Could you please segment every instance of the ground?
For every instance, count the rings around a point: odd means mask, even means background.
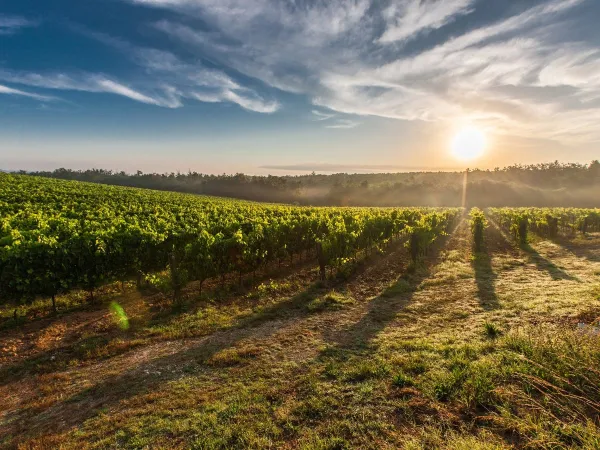
[[[493,223],[486,231],[486,251],[475,255],[466,218],[426,256],[422,264],[412,268],[402,243],[393,244],[380,254],[368,256],[343,277],[319,283],[317,270],[308,259],[271,270],[249,288],[221,290],[209,285],[199,297],[196,286],[189,286],[185,303],[175,309],[160,295],[117,285],[105,288],[97,305],[76,307],[74,299],[59,300],[59,315],[25,319],[16,327],[6,318],[0,337],[0,446],[11,448],[378,448],[600,448],[598,368],[600,348],[596,325],[600,314],[600,237],[564,237],[552,242],[534,237],[528,248],[517,248]],[[128,328],[119,321],[110,302],[121,304],[128,318]]]

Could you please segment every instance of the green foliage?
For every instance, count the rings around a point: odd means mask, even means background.
[[[396,374],[393,379],[392,381],[393,385],[400,388],[409,387],[414,385],[414,382],[412,378],[406,374],[402,372]]]
[[[489,322],[485,322],[484,325],[484,331],[487,337],[492,338],[496,338],[502,334],[502,330],[496,324]]]
[[[460,209],[448,209],[448,210],[433,212],[429,214],[423,215],[415,220],[405,228],[410,237],[406,244],[409,249],[412,261],[416,263],[422,256],[427,254],[433,243],[441,236],[446,235],[459,216]]]
[[[322,275],[329,269],[339,271],[361,252],[367,252],[407,233],[417,236],[420,255],[439,236],[459,214],[460,209],[314,208],[254,204],[245,202],[188,195],[55,180],[20,175],[0,174],[0,299],[17,303],[30,301],[39,296],[50,297],[75,289],[86,290],[92,300],[96,288],[107,282],[145,277],[155,287],[179,300],[188,281],[198,281],[201,287],[205,279],[219,277],[223,282],[228,274],[236,273],[241,281],[242,275],[252,273],[272,262],[316,251]]]
[[[478,208],[472,208],[469,215],[470,217],[470,226],[473,237],[474,245],[476,252],[481,252],[484,247],[484,231],[487,226],[487,220],[484,215],[483,211]]]
[[[540,236],[552,239],[561,234],[569,236],[579,233],[600,232],[600,209],[571,208],[489,208],[490,215],[500,226],[510,233],[518,244],[526,245],[528,230]]]
[[[354,299],[343,294],[333,291],[323,296],[318,298],[317,298],[308,303],[307,307],[309,311],[313,312],[317,312],[327,310],[335,310],[344,308],[345,306],[353,304],[355,302]]]

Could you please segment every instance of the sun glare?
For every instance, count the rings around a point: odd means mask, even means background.
[[[476,159],[483,154],[486,144],[486,139],[484,133],[476,127],[467,127],[458,132],[458,133],[454,138],[452,142],[452,154],[458,159],[465,161]]]

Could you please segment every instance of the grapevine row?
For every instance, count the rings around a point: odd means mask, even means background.
[[[104,283],[117,280],[140,279],[165,270],[170,274],[170,286],[176,298],[187,281],[197,280],[201,283],[210,278],[221,278],[234,273],[240,276],[254,272],[270,264],[302,255],[315,255],[323,277],[327,268],[338,268],[361,252],[384,244],[403,235],[410,236],[409,245],[414,259],[424,252],[437,237],[446,231],[459,214],[459,209],[318,208],[266,205],[181,194],[133,189],[6,174],[0,174],[0,300],[25,301],[41,296],[50,298],[73,289],[85,289],[92,299],[96,288]]]
[[[584,234],[595,232],[600,232],[600,209],[565,208],[489,208],[489,215],[501,227],[511,234],[516,242],[523,245],[527,243],[528,231],[544,237],[554,238],[560,235],[572,236],[579,232]]]

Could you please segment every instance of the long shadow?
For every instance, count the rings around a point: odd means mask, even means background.
[[[577,245],[570,239],[564,236],[560,236],[552,240],[554,241],[557,245],[570,252],[579,258],[585,259],[589,261],[596,262],[600,262],[600,244],[598,241],[589,243],[585,246]]]
[[[551,276],[553,280],[561,280],[580,281],[557,266],[553,262],[546,258],[538,252],[530,245],[526,244],[519,247],[528,254],[529,261],[534,263],[538,270],[547,272]],[[491,219],[488,219],[492,226],[490,229],[495,228],[497,231],[504,239],[508,244],[509,239]]]
[[[497,276],[493,269],[491,255],[486,251],[484,252],[479,252],[474,254],[472,262],[472,266],[474,270],[477,289],[477,294],[481,307],[486,310],[491,310],[499,308],[499,302],[495,287]]]
[[[123,332],[118,334],[99,335],[81,339],[75,343],[63,346],[38,353],[15,364],[0,367],[0,386],[15,380],[16,377],[31,374],[49,373],[65,369],[67,361],[76,356],[79,348],[85,349],[88,344],[107,343],[116,336],[121,335],[126,339],[127,333]],[[283,301],[265,307],[248,316],[241,317],[236,323],[223,329],[218,329],[205,336],[198,336],[197,340],[209,336],[215,335],[246,328],[252,329],[260,326],[268,321],[283,320],[293,317],[299,317],[308,312],[305,306],[312,300],[323,294],[334,285],[324,285],[321,281],[312,284],[305,290]],[[109,355],[115,358],[119,353]],[[170,317],[176,316],[179,312],[175,312]]]
[[[531,246],[527,244],[528,245],[522,246],[522,249],[527,252],[530,260],[535,263],[537,269],[546,272],[551,276],[553,280],[559,280],[580,281],[579,279],[569,274],[562,269],[555,265],[553,262],[546,258],[538,252]]]
[[[241,295],[250,292],[261,283],[275,278],[282,279],[305,268],[316,264],[316,257],[309,255],[291,262],[287,260],[283,262],[281,266],[272,265],[259,271],[254,275],[246,274],[243,278],[243,286],[238,286],[238,274],[228,274],[225,279],[225,286],[221,287],[221,281],[216,278],[205,280],[202,291],[202,298],[198,294],[198,282],[190,282],[184,289],[184,297],[188,297],[177,309],[170,307],[165,310],[155,311],[154,319],[158,325],[165,317],[173,318],[180,314],[189,312],[206,305],[201,299],[209,296],[219,298],[229,296],[236,292]],[[127,295],[131,292],[122,292],[114,289],[115,283],[109,283],[99,288],[96,303],[92,304],[87,300],[82,300],[74,306],[64,308],[58,299],[59,313],[55,316],[50,310],[50,305],[33,317],[19,317],[17,324],[12,317],[0,318],[0,335],[20,330],[39,333],[54,325],[62,318],[77,313],[83,313],[106,312],[110,303],[114,301],[119,302],[123,295]],[[145,285],[140,292],[147,301],[157,294],[157,291]],[[43,355],[39,354],[37,359],[43,359]]]
[[[37,423],[35,409],[21,409],[6,417],[5,423],[13,425],[10,430],[3,430],[0,424],[0,434],[11,434],[15,436],[30,437],[49,431],[55,432],[58,428],[66,429],[79,424],[96,415],[99,408],[107,408],[127,399],[150,392],[188,373],[196,373],[211,369],[205,363],[212,356],[222,350],[233,347],[245,339],[256,337],[265,338],[277,332],[281,327],[276,326],[260,328],[265,324],[279,319],[283,322],[288,317],[301,318],[311,313],[302,306],[325,291],[317,285],[313,285],[305,291],[287,300],[262,310],[226,329],[201,338],[189,348],[142,363],[116,375],[110,376],[89,388],[79,392],[66,399],[47,408],[43,413],[44,419],[43,423]]]
[[[511,255],[515,253],[514,247],[497,226],[495,223],[491,222],[485,234],[485,245],[482,252],[473,252],[472,266],[474,271],[477,289],[477,296],[482,307],[486,310],[492,310],[499,307],[499,302],[496,290],[496,281],[498,277],[497,273],[493,271],[492,260],[492,254],[500,254]]]
[[[15,363],[0,365],[0,386],[9,383],[17,377],[29,374],[42,374],[65,370],[69,361],[75,358],[81,359],[81,352],[96,344],[108,344],[114,337],[121,337],[124,341],[133,340],[139,340],[139,336],[131,332],[137,330],[142,325],[148,326],[167,325],[183,314],[192,314],[207,305],[203,302],[198,300],[192,300],[175,307],[171,306],[163,310],[155,311],[147,323],[130,322],[131,327],[128,333],[117,331],[96,335],[36,353]],[[293,315],[299,308],[302,301],[308,302],[312,299],[305,299],[321,284],[317,283],[301,294],[278,304],[267,307],[249,317],[241,318],[238,322],[229,328],[243,327],[256,322],[259,326],[261,320],[283,318],[287,315]],[[232,303],[240,301],[240,297],[251,291],[248,285],[242,289],[236,286],[228,285],[229,296],[219,301],[219,305],[224,307]],[[280,279],[292,274],[294,270],[298,270],[310,266],[312,261],[302,260],[291,266],[283,266],[278,274]],[[228,294],[215,282],[212,290],[207,289],[207,293],[218,295],[224,295]],[[135,345],[131,347],[124,347],[115,353],[111,353],[105,359],[118,356],[131,350]],[[253,285],[271,278],[275,272],[271,272],[256,278]],[[357,265],[354,276],[359,275],[368,261],[364,261]],[[259,306],[259,301],[249,300],[244,296],[243,300],[252,303],[251,308]],[[52,324],[54,319],[50,319],[43,327],[35,329],[39,332]],[[101,311],[106,312],[108,303],[104,303],[94,311]],[[212,329],[206,334],[196,336],[199,338],[224,329]],[[37,325],[32,322],[28,326],[33,327]],[[81,309],[85,312],[94,312],[90,310]],[[393,247],[390,252],[396,251]]]
[[[366,262],[357,267],[350,279],[329,283],[316,282],[310,285],[307,289],[288,299],[265,307],[241,319],[229,327],[197,339],[190,347],[131,367],[127,371],[108,377],[89,388],[77,393],[66,399],[49,407],[43,412],[44,422],[36,424],[36,411],[24,409],[18,411],[5,418],[5,424],[11,424],[10,435],[21,436],[34,435],[51,429],[55,433],[59,427],[63,429],[80,424],[87,419],[96,415],[98,408],[107,408],[137,395],[147,393],[188,373],[196,373],[212,369],[205,364],[210,357],[243,341],[252,337],[267,338],[286,326],[287,322],[301,319],[315,313],[307,306],[311,301],[329,292],[332,288],[341,289],[359,274],[367,270]],[[397,253],[399,249],[395,248],[390,250],[387,256]],[[384,258],[379,261],[370,261],[376,264],[385,264]],[[5,432],[0,425],[0,435]]]
[[[410,304],[419,285],[430,276],[433,269],[441,260],[441,252],[447,245],[450,239],[462,223],[461,221],[449,235],[438,241],[423,262],[411,273],[401,275],[396,282],[379,296],[369,302],[367,311],[360,320],[348,328],[333,334],[326,338],[341,348],[361,349],[368,348],[372,340],[392,322],[400,311]]]

